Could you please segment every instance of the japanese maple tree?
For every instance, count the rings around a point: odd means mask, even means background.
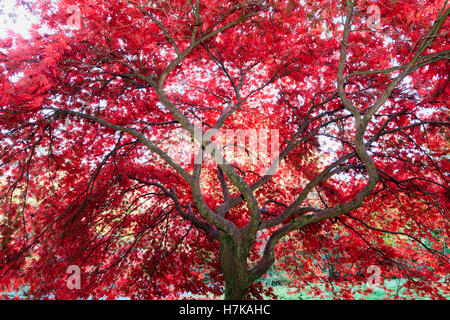
[[[273,297],[272,288],[263,286],[261,280],[274,264],[292,277],[291,286],[299,289],[321,282],[339,298],[353,298],[355,285],[366,281],[368,266],[378,266],[383,279],[402,278],[406,292],[439,299],[448,295],[448,283],[441,280],[449,271],[448,245],[449,169],[448,147],[450,50],[449,41],[450,4],[445,0],[321,1],[293,0],[182,0],[160,1],[138,0],[23,0],[17,2],[41,21],[33,26],[27,39],[12,31],[0,43],[0,293],[26,287],[27,298],[102,298],[165,299],[182,297],[183,293],[222,295],[229,299]],[[70,265],[81,269],[81,285],[75,289],[66,284]],[[254,137],[270,146],[267,153],[254,155],[249,144]],[[230,132],[244,133],[244,138],[225,142],[219,138]],[[225,154],[229,149],[242,152],[233,158]],[[318,286],[312,294],[323,295]]]

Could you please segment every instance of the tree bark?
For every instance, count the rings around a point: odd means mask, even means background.
[[[250,284],[249,281],[247,266],[247,261],[244,248],[242,243],[236,245],[231,241],[231,237],[221,233],[219,238],[220,240],[220,258],[222,270],[225,280],[225,300],[244,300],[245,298],[246,292]]]

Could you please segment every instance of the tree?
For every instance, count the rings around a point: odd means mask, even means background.
[[[51,2],[41,0],[21,3],[42,21],[32,27],[30,39],[14,33],[1,41],[0,59],[1,81],[0,98],[1,222],[0,288],[12,290],[27,285],[29,298],[178,298],[182,292],[224,294],[227,299],[259,298],[272,292],[258,281],[276,261],[292,275],[297,286],[318,281],[333,282],[316,271],[331,266],[336,279],[351,285],[340,289],[339,297],[350,298],[352,284],[366,279],[368,266],[379,266],[385,278],[405,278],[407,290],[439,299],[449,292],[446,283],[438,280],[450,270],[445,248],[448,237],[449,174],[448,145],[449,3],[443,0],[337,1],[272,1],[254,0],[232,1],[62,0]],[[80,267],[81,288],[67,286],[68,266]],[[258,153],[255,144],[275,146]]]

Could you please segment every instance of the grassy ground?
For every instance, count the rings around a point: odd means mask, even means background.
[[[274,287],[274,292],[280,300],[330,300],[338,298],[339,286],[336,282],[334,286],[334,291],[327,289],[326,285],[324,284],[307,285],[299,291],[291,286],[290,287],[291,280],[289,276],[284,272],[273,267],[268,270],[266,277],[263,278],[262,282],[265,287]],[[367,285],[364,283],[352,286],[353,299],[362,300],[406,299],[418,299],[416,300],[428,299],[427,297],[423,297],[416,295],[408,295],[406,290],[403,286],[407,280],[401,279],[394,279],[392,280],[384,280],[379,288],[375,288],[368,291]],[[313,293],[315,288],[322,294],[317,295]],[[450,299],[450,295],[446,295],[447,299]],[[360,292],[367,292],[364,294],[358,292]]]
[[[405,280],[399,279],[386,281],[378,288],[373,288],[369,294],[361,294],[356,291],[360,290],[363,291],[367,288],[365,284],[352,287],[352,291],[354,294],[353,299],[358,300],[387,300],[385,299],[394,300],[400,299],[415,300],[426,300],[430,298],[413,295],[406,295],[406,290],[402,286],[405,282]],[[273,285],[274,291],[278,298],[278,300],[331,300],[336,299],[335,293],[326,289],[325,285],[320,285],[308,286],[298,292],[295,288],[289,287],[287,283],[283,283],[285,284]],[[223,299],[223,297],[215,296],[203,296],[187,294],[183,298],[190,299]],[[320,295],[314,295],[311,290],[316,288],[318,289],[323,293]],[[335,291],[339,293],[339,288],[335,285]],[[266,299],[270,299],[270,297],[265,297]],[[449,295],[446,299],[450,299]]]
[[[332,300],[334,296],[333,292],[327,290],[324,285],[320,285],[314,286],[323,292],[323,296],[315,296],[310,292],[313,287],[308,287],[298,293],[293,289],[287,286],[280,285],[274,287],[274,291],[280,300]],[[393,280],[387,281],[379,288],[375,288],[369,295],[364,295],[356,293],[354,295],[355,299],[373,300],[394,299],[400,297],[404,297],[404,291],[406,291],[399,286],[405,281],[399,280]],[[367,286],[364,285],[360,286],[356,286],[352,288],[352,293],[360,289],[365,290]],[[419,299],[422,297],[413,297]],[[337,292],[339,289],[336,289]]]

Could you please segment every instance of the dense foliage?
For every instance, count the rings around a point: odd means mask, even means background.
[[[449,272],[448,245],[449,171],[448,145],[449,103],[449,3],[443,0],[319,1],[283,0],[193,0],[159,1],[137,0],[31,0],[17,2],[40,20],[25,39],[12,31],[0,44],[0,293],[25,287],[28,298],[108,298],[161,299],[178,298],[187,292],[197,295],[211,294],[233,299],[273,297],[271,284],[261,280],[273,264],[291,279],[290,285],[298,289],[320,283],[311,293],[319,296],[338,285],[335,297],[344,298],[370,293],[371,289],[352,290],[353,286],[367,281],[369,266],[378,266],[382,279],[402,278],[406,293],[441,299],[448,295],[448,281],[441,279]],[[67,285],[69,265],[81,267],[81,286],[75,289]],[[250,142],[255,138],[277,148],[255,156]],[[247,138],[228,143],[219,137],[240,130]],[[216,146],[233,149],[231,158]]]

